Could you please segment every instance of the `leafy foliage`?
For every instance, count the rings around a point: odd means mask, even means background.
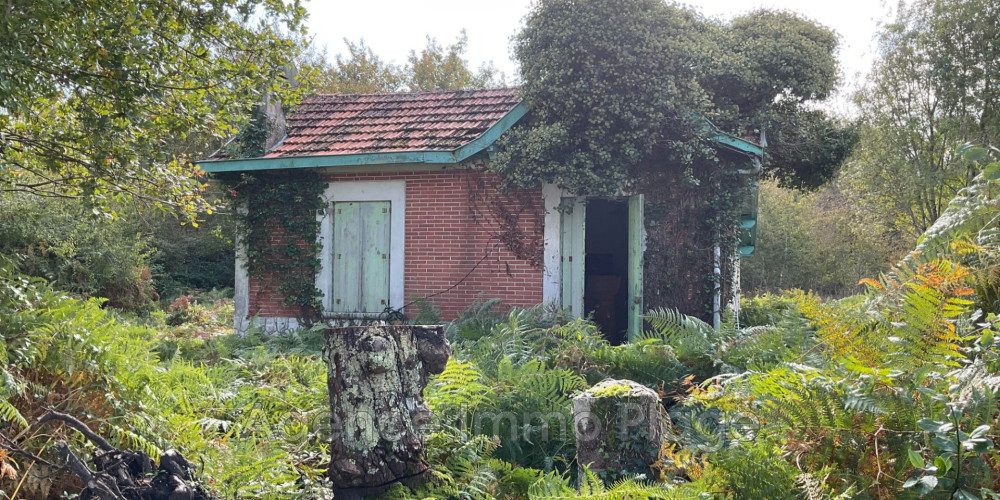
[[[789,289],[808,289],[824,296],[841,297],[860,292],[858,281],[886,271],[911,249],[909,242],[898,236],[887,240],[878,228],[867,226],[851,200],[852,193],[838,180],[810,193],[782,188],[772,181],[761,181],[759,193],[756,248],[752,257],[741,260],[742,290],[751,294],[776,293]]]
[[[260,100],[261,92],[277,92],[291,102],[290,83],[276,77],[298,49],[281,31],[299,32],[305,15],[300,3],[271,0],[229,0],[207,4],[182,0],[149,2],[143,0],[72,3],[52,1],[9,2],[0,23],[0,58],[6,61],[0,75],[0,191],[85,199],[99,210],[110,214],[115,203],[138,198],[151,207],[174,210],[192,217],[209,205],[202,197],[203,183],[190,159],[174,153],[164,144],[183,141],[190,137],[222,137],[232,132],[252,103]]]
[[[708,131],[699,120],[712,117],[740,134],[765,126],[779,131],[775,169],[790,167],[785,178],[812,185],[828,177],[847,149],[851,139],[826,141],[812,135],[817,130],[826,130],[825,140],[842,128],[819,112],[808,112],[801,104],[828,96],[836,80],[835,36],[830,30],[787,12],[757,11],[726,24],[704,18],[691,9],[652,0],[574,2],[562,0],[546,0],[533,8],[515,42],[515,52],[521,64],[524,97],[533,110],[527,125],[506,134],[495,168],[518,186],[550,181],[576,192],[612,195],[634,186],[642,166],[652,163],[683,169],[721,161],[700,130]],[[810,148],[795,144],[807,136],[815,141]],[[808,158],[805,150],[824,151]]]
[[[429,36],[426,45],[421,51],[412,50],[405,64],[401,66],[384,61],[361,40],[356,43],[346,39],[347,53],[336,55],[333,61],[328,61],[324,52],[306,59],[306,64],[314,68],[316,75],[309,85],[312,91],[323,93],[365,93],[409,91],[414,92],[499,87],[504,86],[504,76],[490,64],[483,65],[478,71],[473,71],[463,57],[467,47],[467,36],[464,29],[452,44],[445,47]]]
[[[0,255],[16,256],[17,270],[22,273],[45,279],[58,288],[82,297],[102,297],[108,299],[108,305],[130,311],[148,311],[159,296],[154,288],[152,269],[154,249],[136,228],[125,224],[115,224],[105,219],[96,217],[89,208],[80,203],[61,200],[46,200],[21,194],[0,196]]]
[[[530,186],[542,181],[555,183],[577,192],[614,195],[632,182],[634,169],[649,158],[657,146],[670,146],[677,158],[711,157],[711,150],[696,141],[687,141],[692,128],[691,114],[701,110],[706,94],[697,84],[697,68],[701,68],[704,55],[699,33],[707,24],[691,11],[652,0],[636,0],[625,3],[605,1],[579,3],[551,0],[542,2],[530,13],[514,45],[523,77],[522,94],[532,110],[529,126],[516,128],[506,133],[495,166],[503,177],[519,185]]]

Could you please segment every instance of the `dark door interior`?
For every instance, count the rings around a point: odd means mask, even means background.
[[[626,200],[591,199],[587,201],[586,217],[585,250],[586,254],[585,269],[584,308],[601,328],[606,338],[615,346],[627,341],[628,313],[627,303],[628,293],[628,204]]]

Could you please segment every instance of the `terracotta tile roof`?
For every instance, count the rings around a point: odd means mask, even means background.
[[[266,158],[386,152],[425,151],[450,151],[456,149],[478,137],[519,103],[515,89],[480,89],[472,90],[385,94],[321,94],[308,97],[292,109],[288,117],[288,131],[286,139],[266,154]]]

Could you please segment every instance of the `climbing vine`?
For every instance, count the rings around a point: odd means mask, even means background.
[[[297,307],[299,319],[310,321],[321,311],[320,292],[315,286],[315,277],[320,269],[320,245],[318,241],[320,226],[317,216],[326,207],[322,195],[326,184],[317,173],[310,171],[286,171],[279,174],[244,175],[224,180],[228,186],[228,193],[237,209],[234,213],[237,220],[238,235],[243,243],[246,254],[246,266],[249,276],[260,282],[263,289],[275,290],[283,296],[285,305]]]
[[[247,123],[243,126],[235,137],[225,146],[224,151],[227,156],[234,159],[262,157],[266,151],[266,142],[270,134],[273,121],[269,119],[263,105],[258,104],[253,106]]]
[[[543,257],[543,229],[544,209],[540,194],[536,189],[505,187],[497,177],[482,166],[473,164],[472,167],[480,171],[476,174],[466,176],[470,212],[473,218],[518,259],[523,260],[533,266],[541,267]]]
[[[649,164],[640,174],[639,190],[645,195],[645,217],[647,245],[644,280],[644,298],[646,308],[674,307],[708,321],[712,317],[713,295],[718,284],[723,297],[731,296],[733,257],[738,247],[740,215],[751,192],[752,179],[736,171],[747,166],[747,159],[728,158],[721,154],[718,162],[701,162],[690,168],[671,167],[669,159]],[[714,273],[714,249],[717,244],[721,249],[721,277]]]

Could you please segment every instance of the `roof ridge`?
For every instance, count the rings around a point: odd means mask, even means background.
[[[422,91],[411,92],[409,91],[391,92],[355,93],[316,93],[308,94],[307,98],[310,97],[323,97],[327,96],[348,97],[388,96],[405,95],[409,96],[428,95],[438,95],[462,93],[470,93],[488,91],[517,91],[520,87],[497,87],[495,88],[481,88],[448,90]]]

